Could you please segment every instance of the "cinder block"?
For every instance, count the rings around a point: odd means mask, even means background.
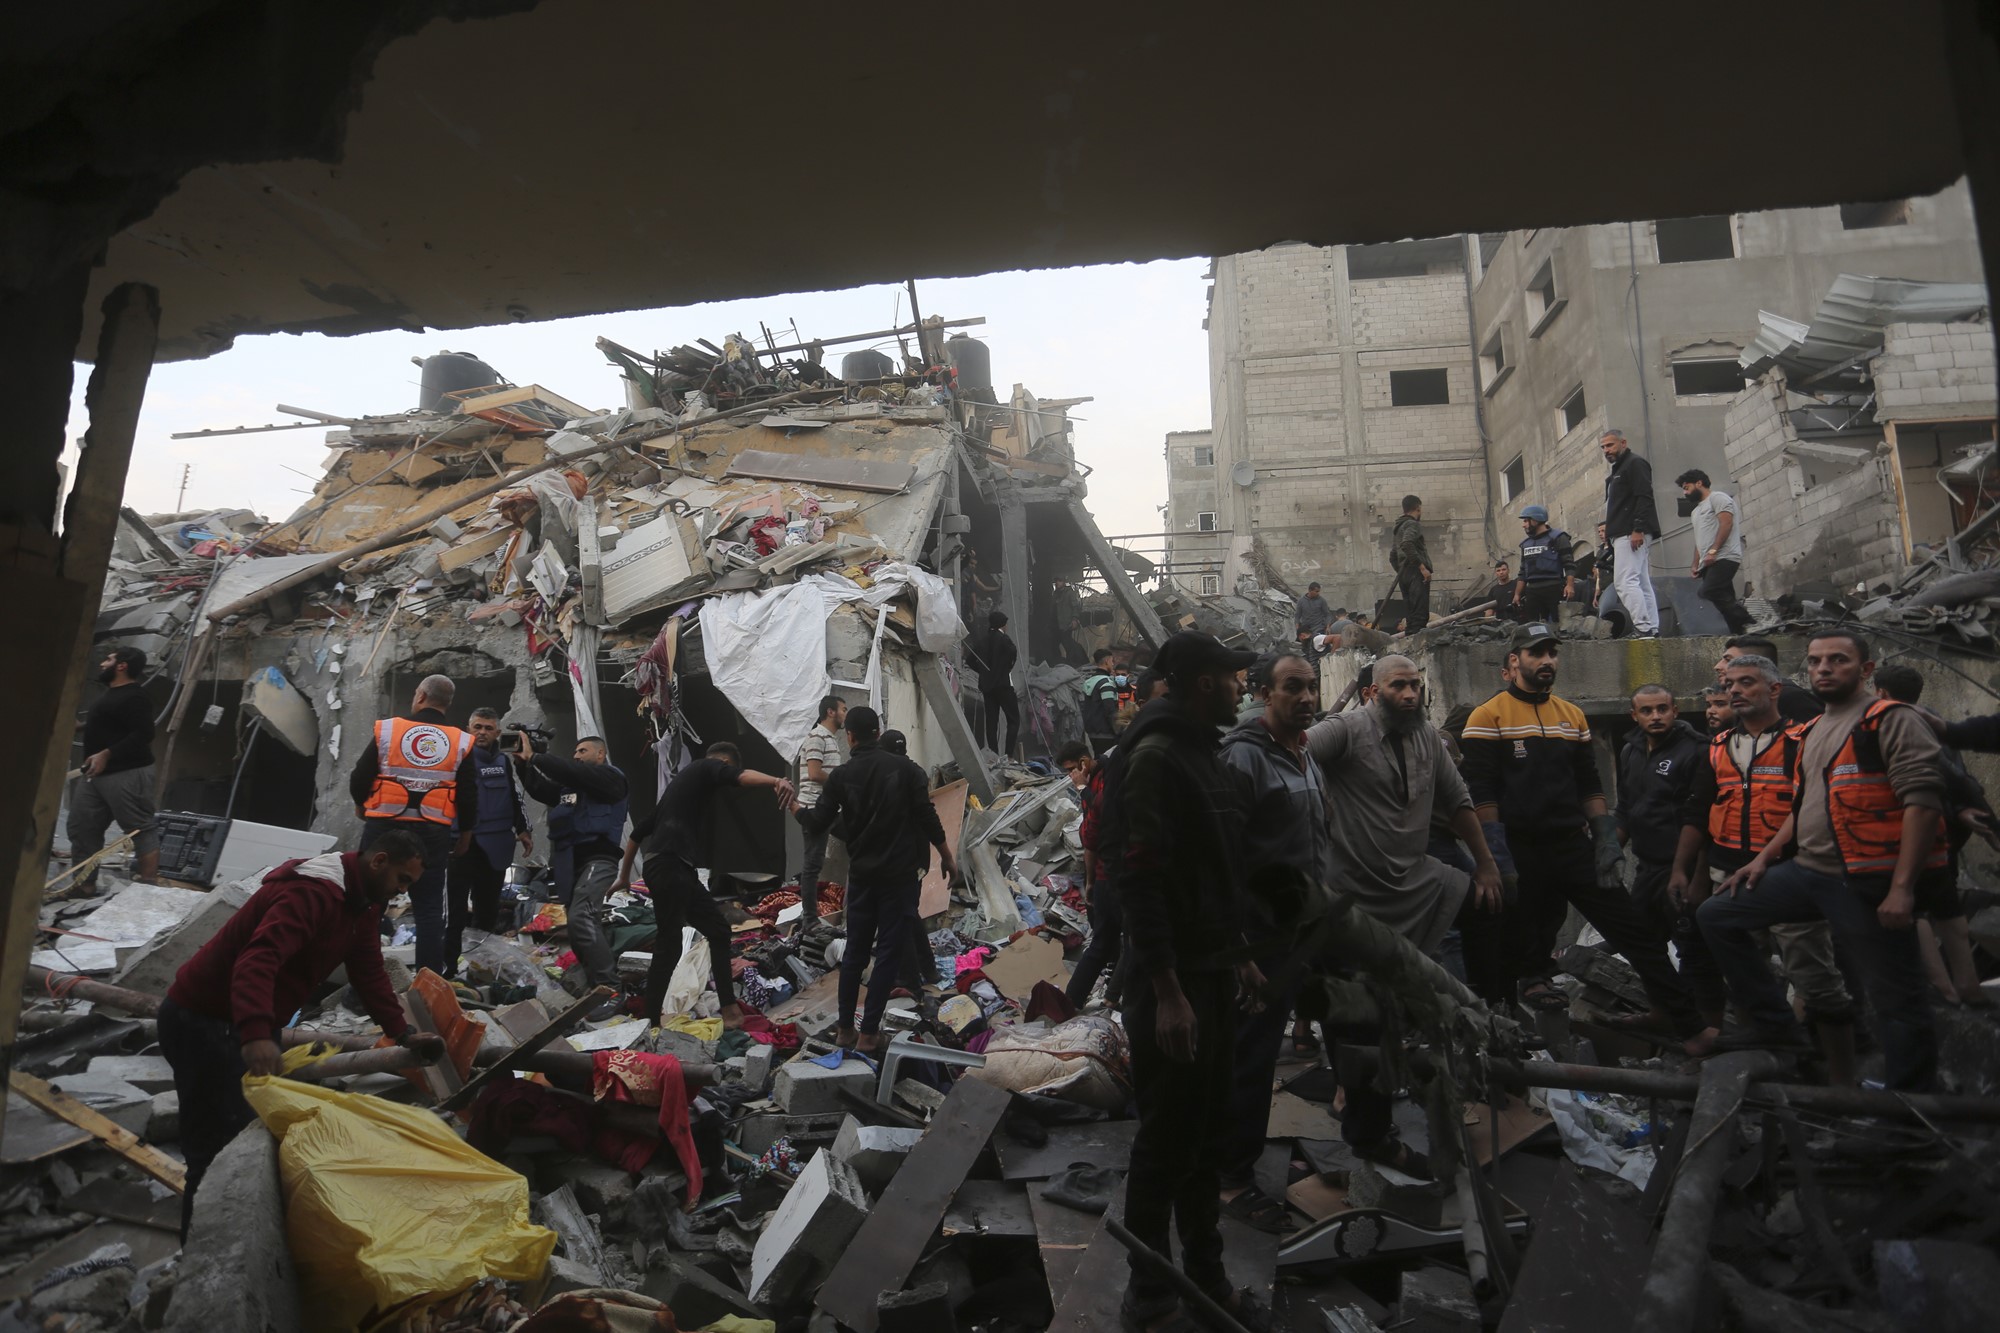
[[[811,1295],[826,1277],[864,1221],[868,1210],[866,1197],[853,1170],[823,1149],[808,1162],[759,1238],[753,1253],[750,1298],[765,1306],[783,1306]]]
[[[808,1115],[844,1111],[844,1104],[838,1094],[839,1089],[845,1087],[865,1096],[872,1092],[878,1077],[863,1060],[847,1059],[831,1070],[801,1058],[796,1058],[777,1069],[773,1097],[789,1115]]]
[[[907,1155],[924,1133],[923,1129],[864,1125],[850,1114],[844,1121],[831,1149],[834,1156],[852,1168],[863,1186],[872,1197],[878,1195],[893,1177]]]
[[[260,881],[241,881],[211,889],[205,901],[173,928],[131,955],[109,980],[115,985],[154,995],[165,995],[181,966],[209,941],[260,886]]]
[[[172,1089],[154,1094],[144,1134],[146,1140],[154,1144],[177,1142],[179,1138],[179,1116],[180,1112],[178,1093]]]
[[[757,1042],[744,1055],[743,1079],[746,1084],[761,1094],[768,1088],[773,1076],[775,1057],[775,1047]]]
[[[545,1285],[540,1298],[545,1302],[570,1291],[595,1289],[605,1285],[606,1279],[593,1268],[552,1253],[548,1259],[545,1274]]]
[[[706,1328],[728,1317],[752,1320],[772,1320],[772,1315],[744,1294],[704,1270],[687,1258],[676,1255],[668,1257],[665,1267],[649,1273],[641,1284],[642,1293],[669,1306],[679,1327],[693,1329]]]

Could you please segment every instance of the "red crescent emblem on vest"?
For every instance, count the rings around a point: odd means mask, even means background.
[[[403,759],[413,767],[434,768],[446,761],[451,751],[451,740],[442,729],[432,725],[419,725],[406,730],[399,741]]]

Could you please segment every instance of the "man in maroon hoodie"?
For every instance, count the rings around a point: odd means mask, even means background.
[[[196,1190],[210,1162],[255,1116],[241,1092],[244,1074],[272,1075],[280,1071],[282,1027],[340,965],[371,1015],[389,1036],[432,1060],[443,1054],[440,1037],[410,1031],[383,966],[379,927],[383,906],[425,871],[423,843],[405,830],[388,830],[373,840],[367,853],[330,853],[285,863],[267,875],[258,891],[179,971],[158,1013],[161,1050],[174,1070],[187,1172],[182,1225],[184,1239]]]

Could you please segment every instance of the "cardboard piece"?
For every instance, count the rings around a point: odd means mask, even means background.
[[[1056,941],[1034,934],[1024,935],[999,951],[983,969],[986,976],[1005,996],[1025,1003],[1038,981],[1048,980],[1059,988],[1067,984],[1068,972],[1064,964],[1062,946]]]
[[[1312,1175],[1292,1184],[1284,1193],[1289,1204],[1316,1222],[1343,1210],[1349,1206],[1345,1186],[1333,1183],[1324,1176]]]
[[[1520,1099],[1509,1096],[1499,1110],[1500,1156],[1506,1156],[1523,1143],[1541,1133],[1554,1128],[1555,1123],[1549,1115],[1530,1106]],[[1481,1166],[1490,1164],[1493,1159],[1493,1134],[1488,1122],[1490,1112],[1488,1106],[1467,1104],[1466,1121],[1477,1159]]]

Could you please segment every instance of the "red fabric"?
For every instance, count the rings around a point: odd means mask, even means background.
[[[345,852],[340,858],[346,879],[344,885],[296,873],[303,859],[285,862],[266,876],[260,888],[179,971],[167,997],[190,1012],[233,1023],[240,1041],[275,1040],[283,1022],[299,1009],[335,968],[343,965],[369,1013],[391,1038],[400,1038],[408,1026],[383,966],[379,929],[382,907],[367,900],[359,878],[359,855]]]
[[[1053,1024],[1065,1021],[1076,1016],[1077,1009],[1064,992],[1045,979],[1035,984],[1024,1016],[1030,1021],[1046,1017]]]
[[[487,1085],[466,1113],[468,1145],[497,1161],[503,1157],[512,1139],[518,1135],[547,1135],[573,1153],[591,1152],[600,1134],[601,1114],[596,1106],[528,1079],[509,1078]]]
[[[967,994],[975,983],[986,979],[982,969],[974,968],[958,973],[955,982],[955,987],[958,993],[962,995]]]
[[[691,1208],[700,1199],[703,1175],[692,1133],[689,1109],[690,1098],[678,1058],[627,1051],[601,1051],[594,1054],[593,1095],[599,1099],[658,1107],[662,1140],[672,1146],[687,1178],[687,1202]],[[649,1161],[658,1149],[643,1140],[632,1140],[630,1136],[599,1133],[598,1144],[614,1162],[635,1173]],[[610,1137],[625,1141],[622,1149],[606,1142]]]
[[[779,1025],[761,1014],[751,1014],[744,1019],[740,1030],[760,1044],[771,1045],[780,1051],[797,1049],[802,1043],[802,1034],[797,1024],[790,1023]]]
[[[759,556],[771,555],[783,542],[787,524],[784,518],[768,516],[753,523],[749,534]]]

